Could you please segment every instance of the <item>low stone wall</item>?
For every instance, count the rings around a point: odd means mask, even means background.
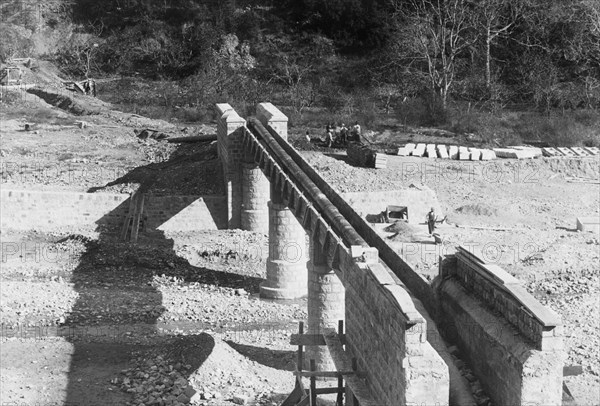
[[[495,404],[526,405],[560,405],[562,401],[562,371],[563,365],[562,342],[562,328],[558,316],[538,302],[507,274],[493,266],[489,265],[489,276],[475,269],[471,263],[452,257],[445,260],[442,270],[439,298],[441,302],[440,326],[459,347],[477,376]]]
[[[340,267],[345,290],[346,328],[346,347],[358,360],[358,370],[366,372],[366,384],[380,405],[447,405],[449,398],[449,378],[448,367],[427,340],[427,322],[416,309],[413,301],[405,289],[396,283],[386,269],[379,263],[368,264],[356,263],[351,258],[342,256]]]
[[[0,192],[0,227],[21,230],[35,229],[42,231],[104,227],[109,229],[121,227],[129,209],[129,194],[87,193],[79,192],[16,190],[9,190],[2,188]],[[144,216],[146,223],[146,230],[156,229],[166,231],[185,231],[226,228],[226,201],[224,196],[157,196],[147,195],[144,204]]]
[[[47,231],[62,228],[68,228],[91,227],[100,225],[112,228],[121,225],[127,213],[129,202],[129,194],[118,194],[63,192],[59,191],[55,192],[23,190],[7,190],[3,188],[0,192],[0,227],[22,230],[34,229]]]

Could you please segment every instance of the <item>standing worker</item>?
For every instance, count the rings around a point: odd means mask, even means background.
[[[352,128],[352,132],[353,138],[355,141],[360,141],[361,128],[357,120]]]
[[[435,229],[435,227],[436,217],[433,206],[430,210],[426,217],[429,233],[430,237]]]
[[[328,148],[331,148],[333,143],[333,134],[331,129],[329,129],[326,134],[326,139],[325,141]]]

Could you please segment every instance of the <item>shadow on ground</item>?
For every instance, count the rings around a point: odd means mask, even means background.
[[[185,281],[258,291],[260,279],[193,266],[176,254],[173,241],[156,229],[147,235],[140,235],[138,242],[122,241],[121,230],[106,228],[107,221],[104,217],[97,222],[98,240],[84,240],[85,250],[69,280],[78,294],[78,298],[64,324],[73,332],[67,339],[73,346],[68,375],[65,405],[123,405],[132,400],[137,404],[152,404],[152,400],[172,400],[184,395],[190,375],[209,357],[215,345],[214,339],[206,333],[182,336],[164,335],[157,327],[157,321],[166,310],[163,304],[163,297],[156,283],[156,276],[165,279],[174,278]],[[167,180],[150,176],[157,168],[139,167],[110,184],[137,182],[144,191],[152,192],[166,185]],[[179,176],[179,182],[183,182],[190,169],[189,161],[198,162],[184,153],[175,155],[175,162],[165,162],[159,169],[170,168],[169,176]],[[119,215],[109,212],[105,217]],[[215,159],[208,153],[207,160]],[[129,207],[129,200],[122,204]]]

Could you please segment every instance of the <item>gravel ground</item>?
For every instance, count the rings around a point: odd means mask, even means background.
[[[114,405],[184,404],[227,405],[243,403],[261,405],[277,404],[292,389],[294,357],[288,336],[297,330],[297,321],[306,319],[306,301],[283,303],[257,300],[258,286],[265,276],[268,236],[232,230],[191,234],[144,235],[136,245],[123,243],[104,230],[79,230],[79,234],[27,232],[1,230],[0,244],[15,243],[20,247],[19,257],[3,251],[0,278],[0,315],[2,327],[0,403]],[[575,217],[600,215],[599,185],[567,183],[567,176],[599,177],[597,160],[502,160],[486,163],[445,162],[388,156],[388,169],[376,170],[349,166],[340,150],[302,152],[308,161],[340,192],[391,190],[422,183],[435,191],[453,226],[440,227],[439,231],[450,246],[476,241],[493,245],[502,253],[496,262],[525,282],[528,290],[562,316],[565,327],[566,365],[582,365],[584,374],[564,379],[580,405],[600,405],[599,324],[598,235],[575,232]],[[214,144],[178,147],[162,142],[137,140],[133,128],[152,127],[177,131],[174,126],[120,113],[106,111],[91,117],[88,129],[65,128],[74,124],[74,116],[43,106],[36,111],[40,127],[37,133],[21,131],[25,118],[2,114],[2,187],[109,192],[126,192],[139,188],[157,194],[201,194],[222,193],[222,181]],[[419,251],[409,259],[424,276],[435,276],[438,256]],[[199,133],[214,133],[214,127],[201,126]],[[407,242],[391,241],[399,249]],[[472,227],[508,228],[500,231]],[[416,226],[415,235],[424,230],[424,226]]]

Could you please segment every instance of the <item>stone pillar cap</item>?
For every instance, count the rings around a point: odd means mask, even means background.
[[[221,119],[225,120],[228,122],[245,122],[245,120],[240,116],[238,114],[228,103],[216,103],[216,107],[218,111],[221,115]]]
[[[288,122],[288,117],[284,114],[276,107],[272,103],[266,102],[257,104],[257,115],[265,118],[267,122],[272,121],[283,121]]]

